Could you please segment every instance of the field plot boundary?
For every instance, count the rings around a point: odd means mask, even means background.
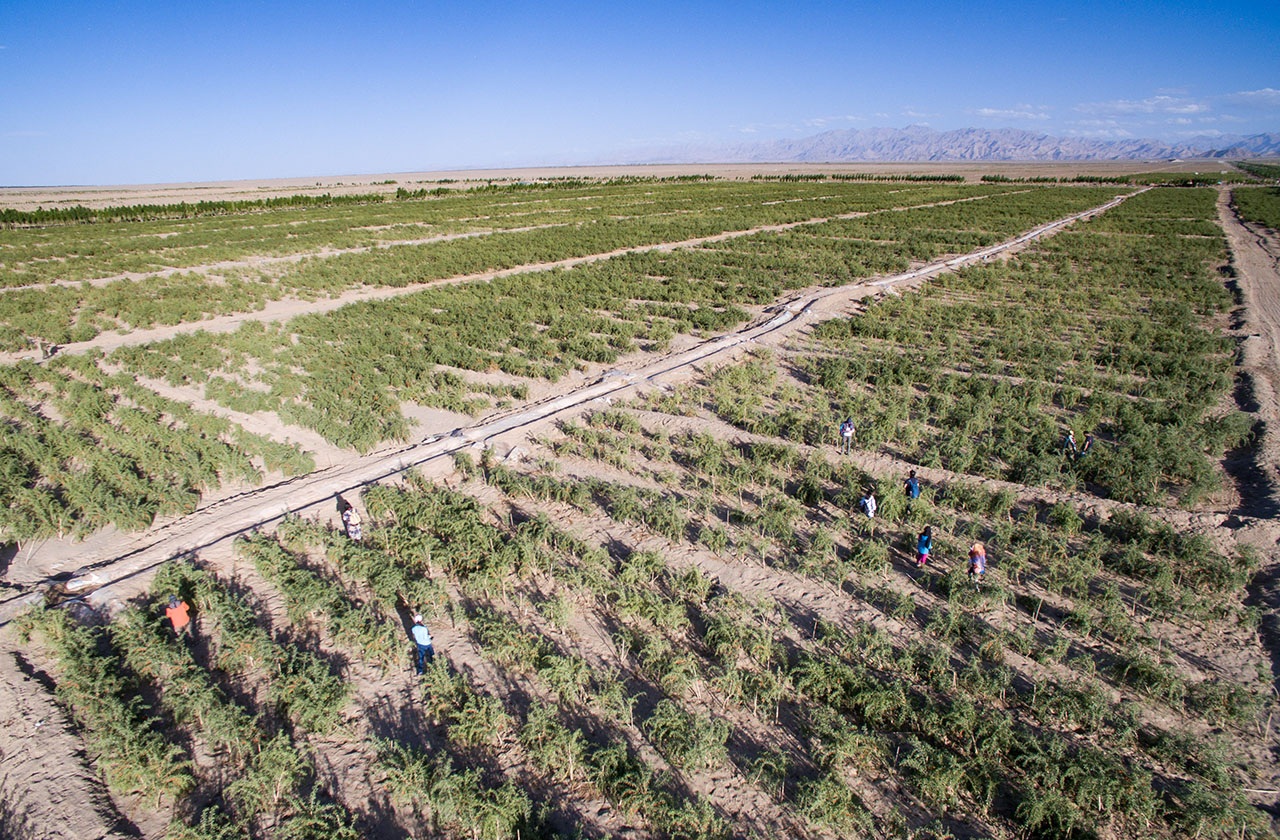
[[[258,255],[185,267],[173,267],[143,272],[125,272],[113,275],[82,280],[60,280],[21,286],[0,286],[0,294],[29,291],[40,291],[58,288],[99,287],[122,281],[131,281],[168,277],[180,274],[208,274],[217,271],[260,267],[270,265],[298,263],[308,259],[323,259],[350,254],[366,253],[403,246],[412,246],[483,237],[503,233],[521,233],[571,225],[567,222],[532,226],[442,234],[427,237],[379,242],[373,245],[304,252],[282,255]]]
[[[464,275],[435,279],[410,285],[350,289],[327,299],[315,300],[292,296],[268,303],[260,310],[237,313],[160,327],[122,332],[103,332],[86,341],[58,345],[57,354],[77,354],[99,349],[104,351],[169,339],[177,335],[195,332],[219,333],[234,332],[242,323],[280,321],[301,316],[331,312],[353,303],[390,299],[437,287],[462,284],[587,265],[630,254],[661,253],[765,233],[778,232],[835,221],[862,218],[882,213],[905,212],[1025,193],[1030,190],[1009,191],[878,210],[860,211],[729,231],[689,239],[618,248],[611,251]],[[375,246],[277,257],[259,257],[181,269],[166,269],[156,272],[86,281],[70,281],[23,287],[12,287],[1,291],[26,291],[60,287],[75,287],[85,283],[102,286],[112,283],[189,273],[206,273],[218,268],[255,267],[268,263],[297,263],[307,259],[325,259],[346,254],[369,253],[397,246],[411,247],[434,242],[532,230],[524,229],[459,234],[417,241],[381,243]],[[32,358],[30,351],[0,352],[0,365]]]
[[[871,295],[886,293],[897,284],[916,282],[994,257],[1055,232],[1072,223],[1101,214],[1149,187],[1115,197],[1101,205],[1040,225],[1006,241],[967,254],[938,261],[910,271],[855,285],[823,289],[773,306],[767,320],[704,342],[689,350],[658,359],[634,371],[607,371],[598,381],[492,419],[413,444],[389,447],[333,466],[213,502],[191,514],[140,534],[125,551],[87,555],[85,564],[69,576],[28,586],[0,602],[0,627],[6,624],[25,608],[41,602],[50,586],[100,605],[110,599],[109,586],[181,556],[199,551],[341,494],[470,447],[482,446],[487,439],[531,425],[598,399],[647,384],[657,384],[660,377],[731,353],[787,328],[841,314],[839,307],[826,311],[818,303],[843,304]],[[667,243],[645,249],[674,248],[686,243]],[[705,239],[729,238],[742,233],[728,233]],[[793,227],[814,222],[789,223]]]

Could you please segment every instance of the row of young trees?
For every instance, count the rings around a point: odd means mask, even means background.
[[[790,185],[734,182],[658,184],[566,184],[524,196],[507,191],[457,193],[433,199],[313,208],[281,208],[266,212],[202,217],[177,221],[138,221],[0,231],[5,260],[0,267],[0,287],[18,287],[56,280],[71,281],[210,265],[253,257],[301,255],[462,234],[476,235],[521,229],[545,253],[555,247],[562,258],[580,252],[570,229],[554,241],[534,234],[541,230],[584,226],[594,242],[618,246],[643,243],[666,234],[680,239],[716,229],[708,223],[718,218],[720,231],[860,209],[862,199],[892,195],[890,185]],[[473,243],[468,250],[483,252],[482,243]]]
[[[588,363],[608,364],[637,347],[665,348],[675,334],[723,331],[749,317],[741,305],[769,303],[785,290],[818,283],[840,284],[873,272],[903,270],[911,260],[970,248],[1099,202],[1105,193],[1074,188],[995,195],[925,211],[884,211],[870,229],[831,223],[781,234],[763,234],[670,253],[633,254],[566,271],[436,288],[390,300],[353,305],[325,315],[300,317],[284,325],[251,324],[232,335],[196,335],[119,351],[112,358],[141,373],[182,381],[209,382],[206,395],[242,410],[251,410],[244,401],[275,411],[289,421],[314,429],[336,444],[366,451],[382,440],[406,438],[409,430],[396,403],[403,400],[460,410],[487,407],[486,388],[439,372],[440,366],[554,380]],[[230,387],[208,373],[219,369],[240,370],[253,366],[258,388]],[[924,223],[945,231],[927,241],[893,244]],[[866,202],[894,205],[894,196],[867,194]],[[499,399],[519,395],[514,391],[487,395]]]
[[[755,226],[999,191],[993,187],[939,188],[904,197],[877,185],[842,186],[834,196],[816,186],[714,185],[693,193],[684,185],[667,185],[646,193],[573,194],[540,202],[444,201],[451,209],[432,212],[429,221],[411,213],[321,218],[282,219],[258,226],[237,217],[181,231],[142,231],[124,224],[127,236],[78,237],[64,241],[45,231],[48,241],[5,242],[9,285],[28,285],[42,279],[31,272],[52,271],[61,279],[110,276],[123,271],[154,272],[173,266],[215,265],[211,275],[197,272],[118,280],[106,284],[12,289],[0,297],[0,347],[20,351],[35,337],[56,344],[87,340],[104,331],[193,322],[217,315],[254,311],[286,294],[308,297],[334,294],[362,286],[398,286],[748,228]],[[433,238],[439,240],[305,261],[298,265],[216,268],[217,262],[253,255],[291,255],[323,250],[366,249],[380,243]]]
[[[253,200],[204,201],[190,203],[125,205],[94,208],[78,205],[65,208],[39,208],[33,211],[23,211],[7,208],[0,210],[0,226],[7,227],[43,226],[105,222],[131,222],[179,219],[183,220],[205,216],[234,214],[282,208],[328,206],[370,203],[384,200],[383,196],[377,193],[336,195],[325,193],[320,195],[300,194]]]
[[[61,357],[42,366],[27,362],[0,368],[0,505],[0,533],[7,542],[71,535],[84,536],[111,524],[125,531],[145,528],[158,516],[193,512],[203,493],[233,482],[260,483],[265,469],[294,475],[315,468],[311,456],[295,445],[284,445],[160,396],[122,373],[109,376],[101,371],[95,357]]]
[[[1262,699],[1229,676],[1187,680],[1177,672],[1192,650],[1171,656],[1168,640],[1153,634],[1152,619],[1189,627],[1204,622],[1253,625],[1257,618],[1238,603],[1251,571],[1249,558],[1222,557],[1202,536],[1190,537],[1138,514],[1119,511],[1107,524],[1082,516],[1071,505],[1020,505],[1010,493],[962,483],[931,487],[910,503],[893,477],[876,478],[770,442],[730,444],[704,435],[672,436],[644,430],[633,416],[612,411],[595,414],[586,426],[567,426],[563,452],[576,458],[613,452],[612,462],[671,489],[652,491],[559,476],[556,471],[522,474],[491,465],[484,474],[523,508],[530,498],[601,510],[677,542],[697,540],[718,554],[827,578],[894,621],[859,638],[828,628],[840,645],[805,660],[791,672],[797,690],[833,707],[838,732],[857,722],[872,736],[855,746],[875,766],[896,753],[898,768],[933,806],[1009,813],[1038,836],[1067,836],[1166,819],[1171,830],[1217,834],[1266,832],[1252,808],[1232,790],[1226,744],[1195,747],[1175,729],[1134,740],[1140,723],[1117,711],[1108,694],[1119,686],[1188,718],[1239,727],[1232,737],[1248,739]],[[903,588],[901,569],[923,525],[933,524],[944,568]],[[999,558],[980,594],[975,594],[957,561],[977,537]],[[882,502],[875,521],[852,513],[858,488],[873,486]],[[1076,688],[1048,677],[1059,662],[1071,667]],[[682,517],[671,529],[651,513],[669,505]],[[1130,763],[1138,743],[1144,752],[1138,773]],[[1077,742],[1078,728],[1088,720],[1088,742]],[[639,492],[639,508],[623,501]],[[1096,796],[1113,804],[1099,810]],[[966,723],[952,730],[957,713]]]
[[[1280,187],[1249,187],[1232,190],[1232,203],[1237,212],[1247,221],[1262,225],[1274,231],[1280,229]]]
[[[184,840],[247,840],[264,837],[298,840],[354,840],[359,836],[350,813],[332,800],[317,781],[314,764],[306,749],[275,724],[271,713],[255,713],[229,697],[214,675],[148,606],[133,606],[105,627],[79,624],[65,611],[45,610],[23,616],[24,633],[38,635],[52,655],[58,696],[70,708],[92,749],[91,756],[111,791],[121,798],[142,794],[149,810],[184,812],[187,798],[199,809],[171,822],[166,836]],[[206,576],[185,565],[163,574],[154,587],[156,595],[197,588],[225,601],[237,598]],[[233,628],[211,622],[204,625],[214,646],[223,653],[245,646]],[[250,646],[266,662],[306,657],[296,647],[274,643]],[[219,758],[216,770],[195,761],[191,744],[197,744]],[[213,786],[213,802],[207,801],[209,786]],[[277,674],[267,677],[274,689]]]
[[[1164,190],[1137,196],[1102,217],[1047,240],[1005,265],[974,267],[937,281],[917,293],[878,300],[856,317],[819,324],[796,362],[808,384],[775,374],[772,361],[764,358],[719,371],[708,383],[714,410],[741,427],[812,443],[828,438],[833,417],[856,416],[862,442],[925,464],[1033,484],[1092,487],[1117,499],[1154,502],[1173,493],[1190,506],[1220,486],[1211,459],[1248,439],[1252,425],[1246,414],[1217,409],[1232,380],[1233,346],[1228,338],[1206,327],[1206,320],[1233,304],[1215,269],[1226,257],[1220,232],[1212,236],[1213,193]],[[1095,435],[1099,444],[1083,458],[1071,458],[1062,445],[1068,430]]]
[[[1127,609],[1136,585],[1088,609],[1078,606],[1118,568],[1143,580],[1174,563],[1188,571],[1175,585],[1195,597],[1230,596],[1241,575],[1203,543],[1136,515],[1101,524],[1067,507],[1022,506],[1008,495],[965,484],[929,488],[909,506],[889,477],[880,482],[883,504],[875,527],[849,515],[852,489],[875,479],[782,442],[731,444],[703,435],[664,436],[630,414],[610,410],[566,429],[567,445],[624,450],[632,472],[669,474],[658,494],[611,482],[570,480],[555,470],[525,474],[459,457],[460,468],[499,487],[508,501],[491,511],[471,497],[412,477],[404,487],[374,487],[365,494],[370,531],[360,545],[309,521],[287,520],[277,540],[254,535],[240,547],[281,593],[294,628],[315,628],[355,660],[386,665],[380,633],[394,634],[399,610],[450,618],[523,696],[480,688],[450,668],[445,648],[423,682],[425,713],[437,719],[449,745],[442,752],[396,740],[368,744],[369,755],[397,802],[436,827],[482,838],[546,833],[544,802],[523,782],[482,769],[497,750],[519,749],[540,776],[568,788],[584,785],[665,836],[720,837],[742,817],[715,801],[683,797],[678,780],[725,772],[761,790],[784,814],[843,835],[914,831],[934,816],[949,815],[951,828],[1017,824],[1043,838],[1135,829],[1154,822],[1164,831],[1226,837],[1263,832],[1211,741],[1162,729],[1109,699],[1115,686],[1143,693],[1193,722],[1201,715],[1239,727],[1252,721],[1257,706],[1225,692],[1214,716],[1199,682],[1179,688]],[[735,593],[701,571],[656,552],[584,541],[546,518],[562,500],[627,521],[676,544],[724,533],[720,555],[752,563],[759,548],[772,566],[839,581],[863,618],[838,623]],[[215,636],[209,660],[239,673],[246,651],[262,665],[266,699],[281,717],[322,733],[332,678],[293,679],[325,669],[279,670],[260,630],[245,628],[246,603],[207,573],[178,564],[162,572],[155,594],[181,593],[199,608],[203,631]],[[175,721],[197,721],[247,779],[178,837],[213,837],[225,815],[241,814],[255,783],[254,732],[175,660],[152,616],[110,629],[138,675],[157,681]],[[945,572],[905,591],[885,564],[925,520],[940,525],[939,555],[959,554],[963,541],[982,536],[1002,560],[980,596]],[[329,830],[342,837],[352,818],[299,786],[265,817],[248,818],[255,832],[321,808]],[[608,628],[617,654],[602,667],[581,648],[593,625]],[[867,798],[905,795],[924,819],[871,811]],[[628,744],[650,744],[679,775],[666,778]],[[285,684],[313,699],[296,702],[273,692]],[[1052,669],[1061,661],[1072,668],[1069,682]],[[1156,597],[1142,596],[1142,612],[1156,609]],[[1077,566],[1098,580],[1073,581]]]

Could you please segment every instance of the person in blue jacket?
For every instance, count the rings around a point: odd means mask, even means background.
[[[917,554],[916,563],[918,568],[924,568],[927,564],[932,548],[932,527],[927,525],[923,532],[919,535],[917,547]]]

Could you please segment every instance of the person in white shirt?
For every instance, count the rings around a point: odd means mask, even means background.
[[[424,624],[424,620],[422,614],[416,614],[413,618],[414,624],[411,632],[417,648],[417,674],[424,674],[426,664],[433,662],[434,652],[431,635]]]

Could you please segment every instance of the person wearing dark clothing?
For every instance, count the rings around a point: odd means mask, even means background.
[[[911,501],[918,499],[920,495],[920,485],[915,470],[911,470],[909,476],[904,485],[904,491],[909,503]]]

